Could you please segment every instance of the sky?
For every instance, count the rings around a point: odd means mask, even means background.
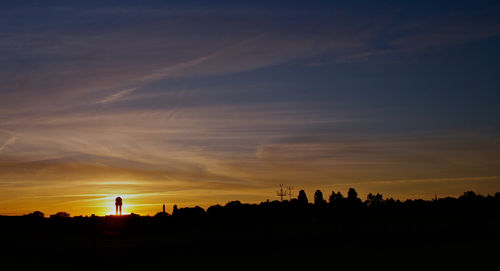
[[[294,197],[303,188],[311,200],[315,190],[321,189],[326,197],[333,191],[347,192],[348,187],[355,188],[363,200],[370,191],[399,199],[457,196],[468,190],[491,195],[500,190],[500,6],[496,1],[201,1],[49,1],[2,1],[0,9],[0,215],[20,215],[39,210],[48,215],[61,211],[76,215],[106,215],[114,212],[114,197],[122,196],[124,213],[155,214],[165,204],[169,213],[174,204],[183,207],[198,205],[204,207],[236,200],[251,203],[279,199],[276,194],[280,184],[293,187]]]

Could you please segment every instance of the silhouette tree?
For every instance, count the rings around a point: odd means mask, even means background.
[[[355,207],[360,207],[362,203],[362,201],[358,198],[358,194],[355,190],[354,188],[349,188],[348,192],[347,201],[347,205],[352,208]]]
[[[382,194],[376,193],[378,194],[374,195],[371,193],[370,192],[367,196],[367,198],[366,203],[365,201],[366,206],[372,207],[373,206],[378,206],[382,205],[383,201],[383,197]]]
[[[36,217],[42,217],[42,218],[44,217],[44,213],[40,211],[35,211],[25,216]]]
[[[176,204],[175,206],[174,204],[173,209],[172,215],[176,215],[177,212],[178,214],[178,208]]]
[[[334,204],[337,202],[338,202],[344,198],[342,194],[340,192],[336,193],[333,190],[331,194],[329,197],[329,203],[333,205]]]
[[[374,197],[375,196],[371,193],[370,192],[367,196],[367,201],[371,201]]]
[[[354,200],[358,199],[358,194],[355,190],[354,188],[349,188],[348,193],[347,199],[348,198],[350,200]]]
[[[481,195],[476,195],[475,192],[471,191],[465,191],[463,195],[459,197],[459,199],[466,200],[474,200],[481,197]]]
[[[304,190],[300,190],[298,196],[297,200],[299,204],[303,205],[307,205],[308,203],[308,199],[306,194]]]
[[[211,206],[207,209],[207,214],[212,217],[221,216],[225,215],[224,214],[224,212],[225,208],[218,204]]]
[[[55,214],[50,216],[50,218],[66,218],[70,217],[70,214],[66,212],[58,212]]]
[[[241,207],[242,203],[239,201],[233,201],[226,203],[225,207],[230,208],[236,208]]]
[[[182,217],[187,219],[198,218],[205,216],[205,214],[206,214],[204,209],[198,206],[196,206],[191,208],[189,207],[181,208],[176,210],[172,215],[178,217]]]
[[[320,190],[316,190],[315,194],[314,195],[314,204],[319,206],[320,205],[324,205],[326,203],[323,197],[323,195],[321,191]]]

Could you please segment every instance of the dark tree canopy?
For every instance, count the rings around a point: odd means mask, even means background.
[[[40,211],[35,211],[31,213],[26,216],[35,217],[42,217],[42,218],[44,217],[44,213]]]
[[[332,206],[333,205],[339,202],[344,198],[342,194],[339,192],[335,193],[337,192],[332,191],[332,192],[329,198],[329,202]]]
[[[300,190],[299,193],[298,197],[297,199],[299,204],[308,204],[308,199],[306,194],[304,190]]]
[[[51,214],[51,218],[65,218],[70,217],[70,214],[66,212],[57,212],[56,214],[52,215]]]
[[[317,205],[322,205],[326,202],[325,201],[323,197],[323,193],[319,190],[317,190],[314,195],[314,204]]]
[[[204,209],[198,206],[196,206],[191,208],[189,207],[174,209],[172,216],[177,217],[193,218],[197,218],[202,217],[206,215],[206,213]]]
[[[367,198],[366,202],[365,202],[367,206],[380,206],[383,202],[383,198],[382,194],[376,193],[378,194],[374,195],[371,193],[370,192],[367,196]]]
[[[349,188],[348,193],[347,199],[348,198],[350,200],[357,200],[358,198],[358,194],[354,188]]]

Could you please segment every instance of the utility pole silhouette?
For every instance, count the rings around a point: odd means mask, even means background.
[[[287,191],[286,191],[289,197],[290,202],[291,200],[291,199],[293,192],[292,194],[293,187],[292,186],[288,186],[287,189]]]
[[[277,191],[277,196],[280,196],[281,201],[283,201],[283,197],[287,195],[287,193],[283,188],[283,184],[280,184],[280,189],[281,190]]]

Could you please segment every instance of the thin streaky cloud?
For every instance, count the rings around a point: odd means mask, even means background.
[[[4,142],[0,147],[0,152],[2,151],[8,146],[14,143],[17,139],[17,137],[13,136],[11,137]]]
[[[160,69],[156,70],[151,74],[143,77],[138,80],[144,82],[149,82],[166,78],[166,77],[180,75],[183,71],[187,69],[198,65],[210,58],[216,54],[210,54],[205,56],[204,56],[179,63]]]
[[[118,100],[119,100],[135,91],[138,88],[131,88],[129,89],[121,90],[100,100],[95,103],[100,104],[106,104],[114,102]]]

